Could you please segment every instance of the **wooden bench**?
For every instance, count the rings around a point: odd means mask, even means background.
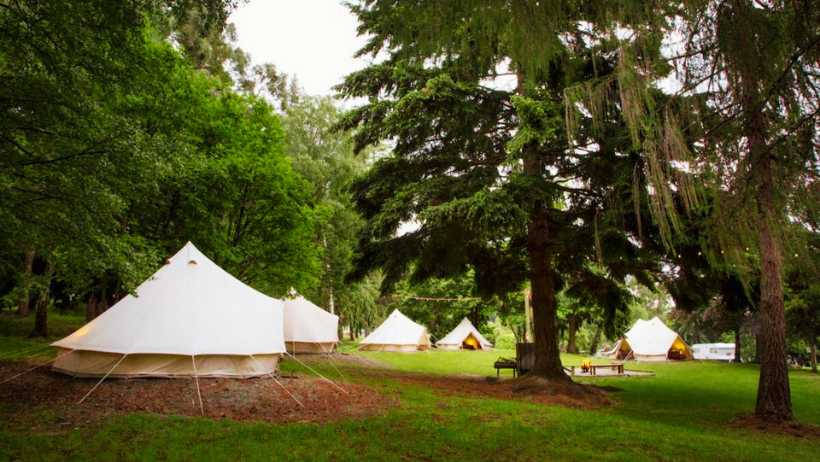
[[[616,370],[619,375],[623,375],[624,371],[624,364],[612,363],[614,364],[597,365],[593,365],[595,364],[589,366],[590,371],[590,375],[597,376],[597,369],[601,368],[608,369],[612,369]]]
[[[518,374],[518,364],[515,359],[505,358],[498,358],[494,364],[497,371],[497,377],[500,377],[500,369],[512,369],[514,379]]]

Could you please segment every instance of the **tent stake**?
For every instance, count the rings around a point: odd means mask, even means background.
[[[114,365],[95,385],[79,400],[77,404],[82,404],[87,397],[91,395],[91,394],[113,371],[127,356],[127,354],[123,354],[123,355]]]
[[[204,415],[204,409],[198,378],[198,373],[195,360],[195,355],[191,355],[194,373],[194,380],[196,387],[199,404],[201,415],[205,416]]]
[[[344,389],[340,386],[331,380],[321,374],[303,362],[298,359],[294,356],[286,352],[287,355],[292,357],[295,360],[301,364],[306,368],[321,378],[330,383],[344,393],[349,395],[349,392]]]

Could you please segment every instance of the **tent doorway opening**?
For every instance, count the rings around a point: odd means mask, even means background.
[[[462,349],[474,350],[478,350],[482,349],[481,343],[470,333],[464,340],[462,343]]]

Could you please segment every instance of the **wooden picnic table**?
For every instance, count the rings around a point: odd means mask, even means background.
[[[622,375],[624,372],[624,365],[621,363],[611,363],[613,364],[595,365],[590,365],[589,367],[591,376],[597,375],[596,370],[600,368],[617,370],[618,375]]]
[[[500,369],[512,369],[514,379],[518,374],[518,363],[515,359],[505,358],[500,358],[493,364],[497,371],[497,377],[500,377]]]

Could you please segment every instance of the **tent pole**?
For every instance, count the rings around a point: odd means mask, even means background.
[[[69,350],[58,356],[50,360],[45,363],[38,365],[23,371],[8,378],[2,381],[0,381],[0,385],[4,384],[13,380],[19,377],[37,369],[53,363],[62,357],[66,355],[75,351],[76,350]]]
[[[122,361],[126,358],[128,354],[124,354],[105,375],[80,399],[77,404],[82,404],[86,398],[88,398],[99,385],[109,376]]]
[[[304,405],[271,373],[269,372],[266,374],[283,389],[299,406],[304,408]],[[249,355],[255,363],[261,367],[262,366],[256,359],[253,355]]]
[[[344,393],[349,395],[349,392],[344,389],[340,386],[331,380],[321,374],[314,369],[309,366],[295,357],[286,352],[290,356],[295,360],[301,364],[306,368],[321,378],[330,383]]]
[[[198,378],[198,373],[196,365],[195,355],[191,355],[194,374],[194,380],[196,387],[199,404],[201,415],[205,416],[204,415],[204,408],[200,388]]]

